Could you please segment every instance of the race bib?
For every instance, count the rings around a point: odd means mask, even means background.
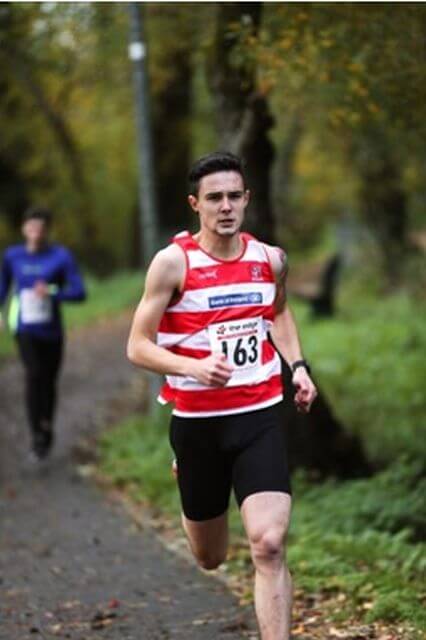
[[[212,352],[222,352],[227,358],[228,364],[235,369],[246,369],[259,366],[261,362],[262,334],[262,328],[263,322],[261,317],[249,319],[223,322],[210,325],[208,330],[211,349]]]
[[[39,297],[33,289],[23,289],[20,293],[20,304],[21,320],[23,324],[49,323],[52,318],[52,302],[50,297]]]

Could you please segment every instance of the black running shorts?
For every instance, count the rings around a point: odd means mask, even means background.
[[[273,491],[291,493],[287,461],[284,427],[281,417],[281,403],[268,408],[240,414],[202,418],[187,418],[172,416],[170,427],[170,442],[175,453],[178,467],[178,482],[184,515],[190,520],[201,521],[216,517],[224,513],[228,507],[232,487],[240,507],[247,496],[258,492]]]

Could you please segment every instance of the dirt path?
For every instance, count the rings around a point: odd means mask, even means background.
[[[128,327],[128,318],[121,318],[91,330],[80,331],[68,341],[66,363],[61,382],[61,395],[57,423],[57,444],[48,468],[41,473],[25,469],[24,461],[29,442],[22,403],[22,379],[20,366],[15,361],[4,364],[0,372],[0,640],[13,640],[69,638],[73,640],[155,640],[159,639],[232,640],[256,636],[251,608],[244,611],[225,587],[184,560],[166,552],[149,526],[139,530],[120,506],[112,502],[89,480],[84,479],[78,472],[72,450],[81,439],[91,440],[105,420],[110,406],[132,383],[136,374],[124,357],[125,338]]]

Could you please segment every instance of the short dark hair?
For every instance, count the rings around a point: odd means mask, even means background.
[[[32,206],[25,211],[23,215],[23,221],[24,223],[29,220],[35,219],[43,221],[47,225],[45,226],[50,226],[52,219],[52,214],[50,210],[45,207],[36,206]]]
[[[194,163],[189,173],[190,193],[196,196],[198,195],[200,181],[204,176],[221,171],[234,171],[239,173],[242,178],[245,185],[245,178],[242,160],[237,156],[230,152],[222,151],[214,152],[202,157]]]

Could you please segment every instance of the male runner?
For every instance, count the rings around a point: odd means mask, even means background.
[[[213,153],[196,162],[190,174],[191,190],[188,203],[199,216],[200,230],[193,236],[186,232],[178,234],[170,245],[156,254],[148,270],[144,295],[135,313],[128,344],[128,357],[136,364],[166,376],[167,381],[160,394],[160,402],[174,402],[170,431],[171,443],[176,455],[178,483],[183,507],[182,522],[196,560],[205,569],[216,569],[226,558],[228,539],[227,512],[231,487],[235,492],[250,545],[255,571],[255,604],[262,640],[284,640],[290,638],[291,578],[283,556],[283,549],[289,524],[291,501],[283,432],[278,409],[282,397],[281,366],[276,347],[292,368],[296,406],[303,411],[308,411],[317,394],[302,356],[296,327],[285,298],[286,256],[281,249],[266,245],[240,230],[249,199],[240,160],[230,153]],[[275,348],[267,337],[272,336]]]
[[[47,457],[53,442],[53,420],[56,402],[56,387],[63,351],[63,330],[59,303],[66,301],[81,301],[85,299],[84,286],[75,261],[70,251],[62,246],[49,243],[51,215],[47,209],[33,208],[25,212],[22,228],[24,243],[10,247],[4,252],[0,275],[0,306],[4,304],[9,292],[13,288],[13,295],[9,309],[9,327],[15,334],[20,356],[25,369],[25,389],[26,407],[32,438],[31,460],[37,461]]]

